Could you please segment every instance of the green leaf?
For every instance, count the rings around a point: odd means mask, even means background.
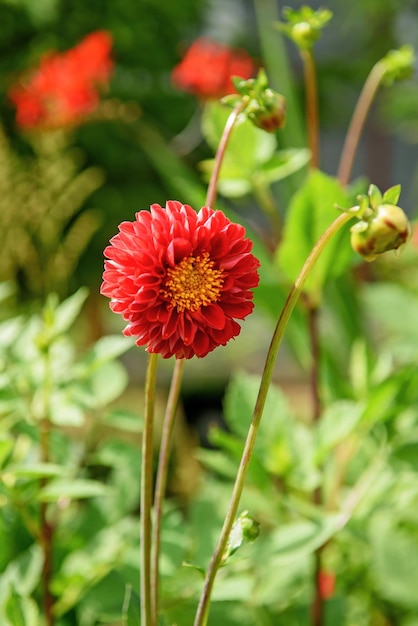
[[[14,282],[12,281],[4,281],[0,283],[0,302],[1,302],[7,299],[12,295],[16,293],[16,286]]]
[[[267,547],[271,556],[280,556],[280,558],[292,559],[300,556],[304,554],[311,554],[318,548],[326,543],[335,533],[339,529],[340,521],[338,515],[328,515],[321,520],[315,521],[311,521],[307,520],[284,525],[279,528],[272,534],[271,539]]]
[[[270,160],[276,150],[277,142],[275,137],[257,128],[249,121],[243,118],[237,122],[230,137],[220,174],[220,181],[228,177],[228,172],[234,171],[234,179],[246,179],[259,170],[262,164]],[[206,105],[202,119],[202,128],[205,138],[214,151],[216,151],[231,111],[216,102]]]
[[[0,436],[0,467],[3,467],[11,452],[14,446],[14,439],[6,434]]]
[[[265,183],[272,183],[284,179],[302,168],[309,162],[310,156],[310,151],[304,148],[297,149],[290,149],[278,151],[267,161],[263,163],[260,169],[260,178],[262,178]]]
[[[125,590],[125,595],[123,604],[122,617],[126,626],[141,626],[141,607],[140,598],[136,592],[132,588],[132,584],[127,584]]]
[[[21,597],[16,591],[12,589],[6,603],[6,614],[10,622],[13,626],[40,626],[40,617],[38,608],[34,600],[28,597]]]
[[[73,480],[55,480],[51,482],[40,491],[38,498],[41,502],[56,502],[62,499],[82,499],[106,495],[109,493],[109,488],[105,485],[97,481],[86,479],[75,479]]]
[[[298,190],[291,200],[285,223],[282,242],[278,251],[277,261],[279,268],[290,282],[294,282],[314,246],[327,228],[338,215],[335,205],[348,206],[349,200],[346,192],[335,178],[330,177],[319,171],[312,171],[308,176],[304,186]],[[348,233],[349,225],[345,226],[333,238],[328,244],[317,261],[304,286],[304,290],[316,299],[320,299],[323,286],[328,278],[339,276],[350,264],[354,256],[349,241]]]
[[[397,185],[393,186],[385,191],[383,195],[383,203],[386,204],[390,204],[397,205],[401,191],[401,185]]]
[[[106,363],[117,358],[129,350],[134,344],[122,335],[109,335],[100,338],[82,359],[77,368],[83,376],[86,376]]]
[[[0,597],[4,598],[10,588],[14,589],[21,597],[29,597],[39,585],[42,570],[43,558],[42,550],[40,546],[32,544],[32,546],[19,554],[18,556],[8,562],[7,566],[2,572],[0,579]]]
[[[84,424],[85,414],[81,407],[73,400],[71,393],[71,389],[59,389],[54,391],[51,398],[50,413],[50,418],[52,423],[58,426],[79,427]]]
[[[233,459],[229,458],[223,451],[200,448],[196,451],[195,455],[198,461],[203,464],[203,466],[221,476],[232,480],[235,478],[237,470],[237,462]],[[240,447],[242,452],[242,444]]]
[[[54,334],[59,335],[65,333],[70,328],[77,318],[80,313],[82,307],[88,296],[88,289],[83,287],[56,307],[55,311],[54,324]]]
[[[234,162],[234,160],[229,157],[227,152],[224,158],[221,169],[218,182],[218,189],[221,194],[226,197],[241,197],[251,192],[251,182],[247,176],[244,177],[242,167]],[[199,162],[199,169],[205,174],[204,179],[208,182],[215,164],[215,159],[209,159]]]
[[[204,579],[206,574],[206,570],[201,566],[189,561],[183,561],[182,566],[186,568],[189,568],[196,572]]]
[[[388,510],[374,518],[370,527],[369,540],[372,550],[372,570],[379,593],[384,599],[408,609],[418,609],[418,544],[416,534],[416,529],[408,529],[408,525],[402,526],[394,521]]]
[[[141,433],[143,428],[143,420],[142,416],[127,410],[115,409],[104,415],[103,423],[113,428],[131,433]]]
[[[418,472],[418,441],[412,441],[397,447],[393,452],[390,458],[398,463],[410,468],[413,472]]]
[[[124,367],[117,361],[106,362],[102,367],[95,371],[90,381],[92,393],[91,399],[93,408],[102,407],[117,399],[123,392],[126,388],[129,381],[128,375]]]
[[[383,200],[382,195],[379,189],[376,185],[372,184],[369,186],[368,195],[370,200],[370,204],[372,208],[376,210],[382,203]]]
[[[50,478],[63,475],[66,473],[66,469],[62,466],[51,463],[32,463],[30,464],[8,467],[8,471],[12,472],[15,476],[33,479],[46,478]]]
[[[244,439],[247,435],[260,385],[260,377],[247,374],[243,372],[239,372],[234,375],[225,393],[224,403],[225,419],[232,432]],[[269,390],[259,431],[256,444],[256,450],[260,450],[267,463],[272,446],[276,446],[277,440],[286,438],[287,426],[291,419],[290,411],[288,407],[286,398],[277,386],[271,385]]]
[[[0,345],[3,349],[13,345],[16,339],[18,338],[22,331],[24,323],[23,317],[18,317],[5,321],[0,324]]]
[[[321,463],[332,449],[347,438],[355,429],[361,418],[364,412],[364,406],[358,403],[343,400],[335,402],[328,407],[322,416],[317,429],[316,458],[317,462]]]

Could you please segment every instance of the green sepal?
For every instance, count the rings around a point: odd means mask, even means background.
[[[397,205],[400,196],[401,190],[401,185],[399,184],[394,186],[393,186],[388,189],[384,192],[382,202],[385,204],[390,204]]]

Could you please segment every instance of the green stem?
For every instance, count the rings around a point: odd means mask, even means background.
[[[43,553],[42,580],[43,596],[43,606],[44,614],[47,626],[54,626],[53,608],[54,598],[50,590],[50,584],[52,576],[52,553],[53,531],[53,526],[48,519],[48,506],[46,502],[41,502],[40,507],[40,537]],[[44,419],[40,425],[40,436],[41,460],[44,464],[49,462],[50,420]],[[41,480],[41,489],[47,485],[48,482],[46,478]]]
[[[337,177],[343,185],[347,185],[350,179],[352,169],[361,134],[363,130],[365,122],[373,101],[386,72],[385,64],[379,61],[372,69],[365,82],[356,105],[347,133],[341,156]]]
[[[313,423],[317,425],[321,416],[321,401],[319,389],[319,375],[320,353],[319,339],[318,316],[319,309],[316,303],[308,303],[309,330],[312,359],[312,363],[310,379],[311,393],[313,408]],[[324,614],[324,605],[323,598],[321,594],[320,583],[322,564],[322,555],[324,546],[321,546],[316,549],[314,556],[315,560],[315,573],[314,577],[315,589],[314,598],[312,606],[312,620],[313,626],[322,626]],[[317,506],[321,506],[322,502],[322,492],[320,486],[315,489],[313,496],[313,503]]]
[[[151,558],[151,516],[153,481],[153,432],[156,378],[158,354],[149,354],[145,385],[145,399],[144,426],[142,440],[141,495],[140,540],[140,587],[141,609],[141,626],[155,626],[151,606],[151,568],[150,564]]]
[[[40,502],[40,537],[43,553],[42,579],[43,599],[43,607],[46,624],[48,626],[54,626],[54,621],[53,608],[54,598],[50,589],[50,585],[52,576],[53,540],[54,527],[48,518],[48,504],[45,502]],[[50,350],[49,344],[45,349],[44,356],[43,406],[43,417],[40,423],[40,452],[41,462],[46,464],[50,462],[50,434],[51,430],[50,411],[51,390],[52,380]],[[42,490],[48,483],[48,478],[43,478],[39,483]]]
[[[311,159],[310,164],[311,168],[319,168],[319,136],[318,113],[318,106],[317,83],[316,70],[314,57],[311,50],[307,50],[301,49],[300,54],[303,61],[304,69],[306,96],[306,115],[307,125],[308,143],[311,153]]]
[[[327,243],[353,215],[346,212],[339,215],[323,234],[314,247],[306,261],[289,294],[276,326],[267,355],[252,419],[245,444],[228,509],[217,545],[208,568],[203,589],[195,618],[194,626],[206,626],[208,618],[210,600],[213,586],[217,572],[222,563],[223,556],[232,527],[235,520],[240,499],[247,474],[259,427],[279,348],[290,316],[302,291],[303,286],[314,265]]]
[[[208,188],[205,202],[206,206],[213,208],[216,200],[218,180],[222,163],[232,131],[240,113],[242,112],[246,105],[246,101],[241,101],[233,110],[229,116],[224,128],[223,132],[215,157],[215,162]]]
[[[185,359],[176,359],[176,363],[174,369],[167,403],[162,432],[158,465],[154,498],[154,524],[152,538],[152,544],[153,550],[151,562],[151,581],[152,607],[154,619],[154,623],[157,623],[158,617],[159,589],[159,565],[161,534],[162,512],[163,503],[166,489],[170,451],[173,429],[181,386],[183,372]]]

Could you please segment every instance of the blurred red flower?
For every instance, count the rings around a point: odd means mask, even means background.
[[[336,576],[334,572],[323,570],[321,570],[318,575],[318,579],[319,591],[320,597],[324,600],[330,599],[334,595],[335,591],[335,586]]]
[[[42,57],[38,68],[29,74],[28,78],[11,87],[8,96],[16,107],[16,121],[21,128],[54,128],[76,124],[97,107],[99,100],[98,86],[107,84],[113,65],[110,56],[112,41],[111,35],[105,31],[96,31],[85,37],[78,45],[64,53],[51,52]]]
[[[172,83],[179,89],[192,93],[202,100],[217,99],[231,93],[235,93],[235,89],[231,80],[231,76],[238,76],[244,79],[254,76],[255,68],[252,58],[243,50],[233,50],[227,46],[202,37],[193,43],[182,60],[172,71]]]
[[[174,356],[180,358],[203,357],[219,345],[223,345],[240,333],[240,326],[234,319],[243,319],[252,312],[253,306],[251,289],[257,286],[259,261],[251,254],[252,243],[245,235],[245,227],[231,222],[222,212],[206,207],[197,212],[189,206],[176,201],[168,201],[165,208],[153,203],[150,211],[142,210],[136,214],[136,222],[121,222],[119,229],[104,252],[106,258],[101,293],[111,299],[110,308],[129,322],[124,331],[125,336],[136,336],[136,345],[146,345],[148,352],[161,354],[165,359]]]

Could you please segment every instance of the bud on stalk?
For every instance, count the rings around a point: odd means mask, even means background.
[[[368,261],[374,260],[376,256],[390,250],[396,250],[406,243],[412,234],[411,226],[405,212],[398,206],[389,202],[385,202],[386,198],[393,197],[393,187],[382,196],[376,187],[372,185],[369,191],[370,206],[365,207],[365,199],[363,195],[360,207],[360,221],[351,228],[351,244],[354,250],[361,255]]]

